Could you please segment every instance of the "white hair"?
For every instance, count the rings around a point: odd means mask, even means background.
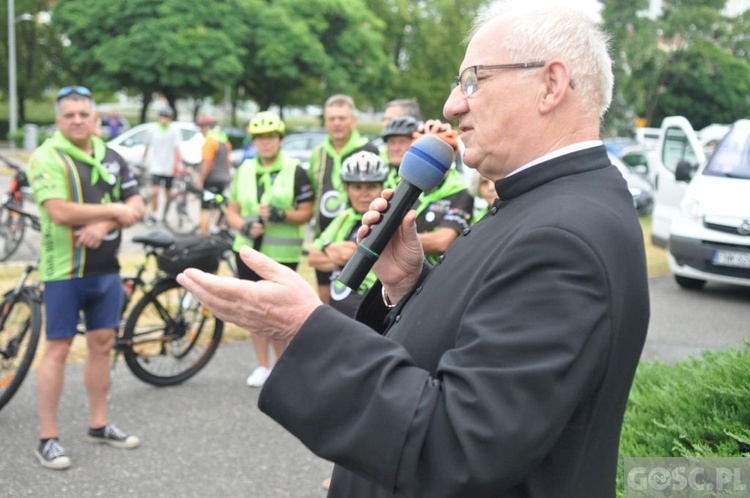
[[[481,28],[489,22],[508,19],[508,31],[503,31],[499,46],[512,56],[514,60],[501,62],[521,62],[562,60],[568,67],[575,91],[579,92],[586,111],[598,113],[601,120],[611,104],[614,81],[609,47],[610,37],[584,12],[563,3],[540,0],[501,0],[493,3],[476,17],[469,35],[469,40]]]

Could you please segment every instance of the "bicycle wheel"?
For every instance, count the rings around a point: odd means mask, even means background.
[[[200,202],[198,198],[186,191],[176,192],[174,199],[171,200],[169,209],[165,216],[164,223],[167,229],[175,235],[187,235],[196,232],[200,215]]]
[[[0,209],[0,261],[4,261],[11,257],[19,247],[24,236],[26,225],[24,218],[20,215],[2,206]]]
[[[41,327],[41,304],[36,297],[27,292],[23,292],[14,300],[12,296],[7,296],[0,304],[2,312],[2,329],[0,329],[0,410],[10,400],[17,391],[26,376],[34,358],[39,339]]]
[[[225,323],[207,312],[193,295],[180,286],[174,278],[166,278],[157,282],[151,291],[144,294],[134,306],[126,321],[122,339],[118,340],[123,350],[126,363],[135,376],[144,382],[157,386],[167,386],[181,383],[199,372],[209,361],[219,346]]]
[[[135,174],[139,187],[139,191],[144,203],[147,207],[149,206],[153,191],[152,177],[145,165],[139,164],[133,164],[131,167],[131,171]]]

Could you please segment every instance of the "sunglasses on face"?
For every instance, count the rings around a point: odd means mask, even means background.
[[[62,99],[71,95],[78,95],[90,99],[92,98],[92,94],[90,90],[82,86],[75,85],[71,86],[67,86],[60,89],[57,95],[56,100],[58,101]]]

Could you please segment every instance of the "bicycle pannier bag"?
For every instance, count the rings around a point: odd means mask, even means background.
[[[197,268],[206,272],[215,273],[218,269],[220,259],[223,253],[231,248],[227,243],[215,238],[196,235],[186,237],[176,240],[174,244],[163,251],[157,258],[159,269],[171,275],[176,275],[188,268]]]

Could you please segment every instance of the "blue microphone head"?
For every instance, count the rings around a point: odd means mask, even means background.
[[[428,192],[440,185],[453,161],[453,148],[447,143],[434,135],[424,135],[412,143],[402,160],[399,170],[399,175],[404,179],[424,192]]]

